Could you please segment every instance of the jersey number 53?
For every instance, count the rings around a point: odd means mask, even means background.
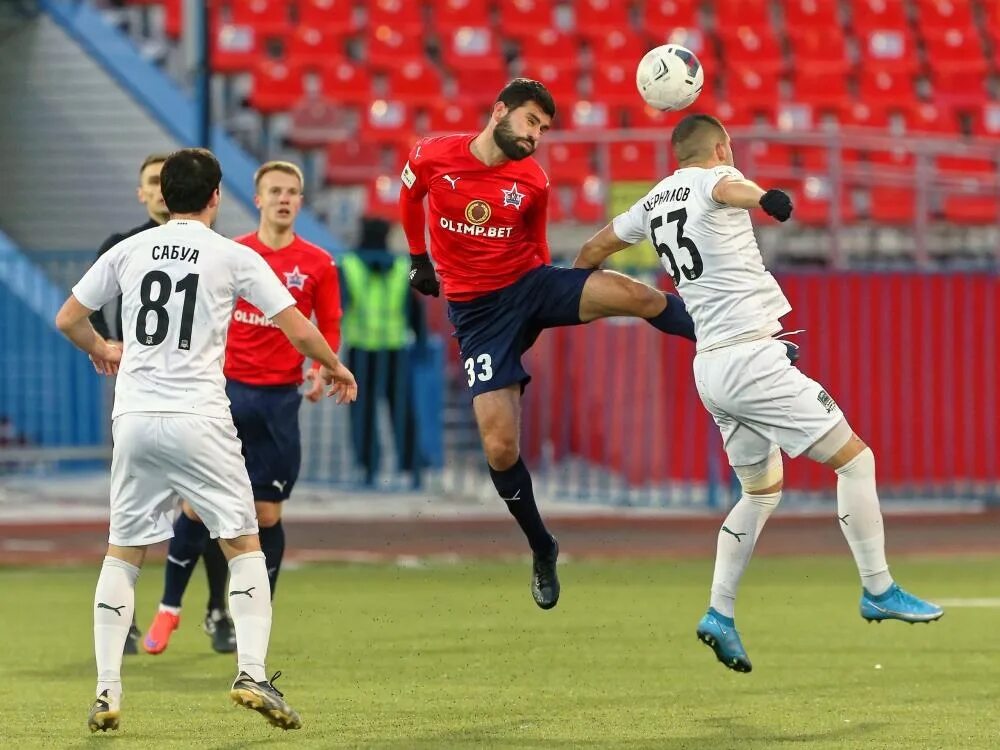
[[[656,216],[650,222],[650,231],[652,242],[666,270],[670,272],[675,285],[681,281],[681,272],[687,280],[694,280],[700,277],[704,270],[704,263],[695,242],[682,234],[687,217],[687,211],[685,207],[666,213],[666,223],[676,223],[676,230],[675,243],[677,249],[683,249],[687,251],[690,257],[690,265],[679,265],[674,251],[668,243],[657,238],[657,230],[663,229],[664,221],[662,216]]]

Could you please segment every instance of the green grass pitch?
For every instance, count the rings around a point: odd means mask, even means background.
[[[934,625],[866,624],[857,614],[858,587],[849,557],[836,558],[762,558],[754,561],[744,582],[737,621],[755,668],[749,676],[729,672],[695,639],[694,628],[706,605],[711,569],[709,562],[571,562],[562,566],[563,599],[551,613],[536,609],[528,591],[528,564],[472,563],[410,567],[319,565],[284,571],[280,582],[268,667],[285,671],[278,684],[303,717],[304,729],[284,735],[250,711],[229,706],[227,690],[234,673],[233,659],[211,653],[200,627],[205,577],[197,570],[180,630],[163,656],[127,657],[121,731],[90,736],[85,720],[95,679],[90,611],[99,562],[89,569],[0,569],[3,604],[0,622],[0,748],[261,748],[265,747],[438,749],[509,748],[771,749],[776,748],[994,748],[999,746],[1000,652],[997,609],[954,606]],[[894,572],[903,585],[931,599],[999,597],[1000,559],[897,559]],[[162,568],[153,566],[139,579],[139,625],[148,625],[161,586]]]

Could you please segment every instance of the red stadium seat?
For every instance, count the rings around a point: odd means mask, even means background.
[[[832,71],[818,71],[807,67],[795,68],[794,83],[795,101],[805,102],[818,109],[835,110],[842,106],[850,100],[850,93],[847,86],[847,81],[842,72]]]
[[[876,102],[883,108],[891,108],[906,109],[916,102],[913,79],[910,74],[870,67],[863,67],[859,76],[859,91],[860,97],[863,101]]]
[[[915,73],[919,67],[915,40],[904,26],[899,28],[881,29],[873,29],[860,36],[859,43],[861,54],[862,67],[872,66],[885,71]]]
[[[356,32],[359,28],[354,11],[354,4],[352,0],[298,0],[298,21],[301,25],[318,29],[325,33],[340,34],[347,34]]]
[[[368,182],[366,192],[366,198],[365,215],[395,221],[399,214],[398,203],[401,184],[398,173],[383,174]]]
[[[578,130],[598,130],[602,131],[615,127],[620,127],[620,111],[603,102],[584,99],[577,99],[571,103],[571,107],[568,118],[565,114],[560,115],[560,128]]]
[[[253,27],[260,36],[279,36],[288,34],[291,30],[291,21],[289,15],[289,4],[284,0],[230,0],[231,22],[236,25],[244,25]]]
[[[787,0],[783,5],[786,27],[790,33],[794,31],[819,30],[829,33],[835,29],[839,29],[840,25],[837,3],[826,0]]]
[[[948,27],[943,26],[926,30],[923,40],[931,72],[943,71],[974,76],[982,76],[986,74],[988,66],[978,31],[974,26],[962,27]]]
[[[774,109],[780,98],[779,81],[776,76],[768,75],[762,75],[752,67],[746,66],[728,68],[728,74],[726,78],[726,88],[728,99],[734,106],[748,108],[755,112],[768,112],[773,114]]]
[[[164,16],[164,32],[170,40],[179,40],[182,34],[184,25],[183,10],[183,4],[184,0],[163,0]]]
[[[376,143],[393,143],[408,142],[412,139],[414,132],[413,114],[411,109],[403,102],[393,100],[377,99],[369,103],[362,113],[360,132],[363,138]]]
[[[365,58],[372,69],[381,70],[392,68],[400,64],[402,59],[423,59],[425,55],[422,35],[408,33],[403,26],[391,26],[383,24],[370,28],[367,38]]]
[[[642,13],[640,27],[647,30],[658,29],[669,29],[678,27],[697,28],[700,24],[698,9],[698,2],[694,0],[647,0],[642,6]]]
[[[507,0],[498,4],[499,14],[499,31],[505,36],[518,39],[528,36],[535,35],[554,26],[553,19],[553,7],[552,0]]]
[[[886,129],[889,123],[886,108],[876,104],[877,100],[865,98],[862,101],[847,103],[840,112],[838,118],[841,127],[847,128]]]
[[[662,174],[666,174],[666,161],[663,165],[663,169],[658,169],[658,164],[656,144],[650,141],[638,141],[632,142],[611,142],[608,147],[608,171],[610,180],[614,182],[625,181],[656,182]]]
[[[578,42],[575,38],[552,29],[549,29],[530,37],[525,37],[520,40],[520,54],[523,62],[529,65],[548,64],[567,67],[578,67],[580,54]]]
[[[828,225],[832,220],[832,187],[828,179],[822,175],[810,175],[800,181],[782,184],[787,187],[794,205],[792,220],[800,224],[816,226]],[[857,219],[849,191],[845,188],[840,191],[839,215],[838,220],[844,222],[851,222]]]
[[[497,67],[491,70],[470,68],[463,68],[453,69],[451,73],[452,79],[457,90],[457,96],[465,103],[492,107],[500,90],[510,81],[510,77],[497,60]]]
[[[419,58],[403,61],[398,65],[386,71],[388,88],[387,94],[390,99],[408,103],[419,104],[436,101],[440,97],[443,86],[442,77],[436,68],[425,58]]]
[[[489,116],[490,108],[485,106],[471,105],[463,101],[457,102],[439,101],[437,105],[428,110],[428,127],[431,132],[472,132],[481,130],[485,125]]]
[[[367,24],[369,28],[376,28],[380,26],[388,26],[399,30],[410,36],[420,37],[424,29],[423,8],[425,4],[409,0],[366,0],[365,4],[367,8]]]
[[[353,139],[328,142],[326,150],[326,163],[325,174],[326,182],[332,184],[356,184],[369,182],[375,175],[384,170],[379,145]]]
[[[745,166],[748,175],[761,175],[770,178],[780,177],[789,179],[794,167],[794,152],[791,146],[778,143],[771,143],[764,141],[749,141],[751,142],[736,144],[740,147],[739,156],[739,163]]]
[[[601,64],[593,70],[591,78],[592,82],[592,98],[610,104],[632,104],[638,96],[635,79],[635,64],[619,63]]]
[[[592,147],[588,144],[578,143],[553,143],[547,145],[539,157],[542,161],[548,175],[553,184],[562,183],[579,183],[587,175],[592,173],[593,167],[591,160]]]
[[[251,71],[262,55],[263,41],[251,26],[222,23],[214,27],[210,47],[211,66],[214,71],[225,74]]]
[[[342,33],[316,27],[300,25],[295,30],[289,40],[286,50],[286,56],[290,64],[310,70],[320,70],[327,66],[330,60],[343,58],[346,52],[345,38]]]
[[[258,61],[253,73],[249,99],[250,106],[262,113],[267,114],[289,111],[305,94],[301,69],[292,66],[283,61],[262,59]]]
[[[995,194],[990,194],[990,190],[996,191],[996,184],[992,181],[971,181],[966,188],[968,192],[958,191],[952,192],[945,197],[942,206],[942,213],[946,220],[964,224],[977,224],[992,225],[1000,223],[1000,203]]]
[[[961,110],[977,110],[987,102],[986,79],[982,76],[946,70],[939,70],[932,67],[931,80],[935,101],[943,105],[948,106]]]
[[[504,60],[496,38],[492,30],[487,27],[471,27],[467,26],[456,29],[441,39],[441,51],[443,62],[453,73],[483,71],[492,73],[505,68]]]
[[[609,29],[627,29],[631,24],[628,5],[620,0],[578,0],[574,4],[576,29],[581,34],[588,37],[594,38],[607,34]]]
[[[913,189],[881,186],[876,185],[870,189],[870,218],[874,221],[881,223],[899,225],[912,224],[915,219],[915,193]]]
[[[553,63],[527,64],[522,71],[523,76],[542,82],[552,95],[557,104],[561,103],[566,107],[580,97],[579,85],[580,77],[579,67],[574,66],[570,67],[558,65]]]
[[[972,134],[984,138],[1000,139],[1000,103],[989,102],[974,111],[972,119]]]
[[[768,0],[715,0],[715,16],[719,27],[739,26],[744,25],[760,28],[769,26],[771,22]]]
[[[958,26],[970,28],[976,25],[969,0],[916,0],[917,22],[921,29],[928,30]]]
[[[572,202],[574,218],[580,222],[588,224],[602,223],[606,221],[608,212],[606,188],[600,178],[594,175],[587,175],[574,190]]]
[[[958,124],[954,112],[949,108],[933,103],[921,103],[911,108],[905,112],[905,126],[907,133],[937,134],[944,135],[953,135],[959,131]]]
[[[308,94],[298,101],[292,109],[290,115],[290,124],[286,136],[289,144],[296,148],[309,149],[324,147],[333,139],[353,136],[355,129],[355,116],[351,109],[332,102],[321,96],[312,96]]]
[[[905,0],[851,0],[848,16],[851,24],[859,35],[867,31],[875,29],[903,29],[907,27],[908,23]]]
[[[627,28],[608,30],[598,37],[591,38],[589,42],[594,63],[593,69],[596,74],[604,65],[622,64],[634,68],[637,62],[646,51],[649,45],[645,37]]]
[[[790,49],[792,53],[792,70],[808,70],[814,72],[822,71],[845,75],[850,66],[847,51],[846,40],[842,32],[837,28],[811,28],[799,29],[790,28],[788,37]]]
[[[331,61],[324,67],[321,77],[323,94],[332,101],[341,103],[367,105],[372,98],[373,90],[370,74],[367,68],[345,59]]]
[[[935,158],[935,168],[941,175],[952,177],[975,176],[981,177],[995,173],[997,169],[997,162],[993,159],[953,155],[942,155]]]
[[[441,34],[449,34],[462,27],[491,27],[490,8],[489,0],[438,0],[430,17],[434,28]]]
[[[784,68],[784,61],[778,40],[771,28],[763,27],[738,26],[726,28],[720,31],[720,39],[722,43],[722,55],[727,66],[736,65],[754,69],[761,75],[778,75]]]

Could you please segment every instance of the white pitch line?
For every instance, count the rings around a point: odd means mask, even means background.
[[[955,598],[951,599],[938,599],[934,602],[943,608],[1000,608],[1000,598]]]

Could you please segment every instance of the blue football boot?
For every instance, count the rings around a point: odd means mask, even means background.
[[[697,626],[697,638],[711,648],[720,662],[729,668],[737,672],[748,673],[753,669],[748,656],[742,644],[733,619],[722,615],[710,607]]]
[[[943,616],[943,609],[937,605],[923,600],[909,593],[893,583],[885,593],[876,596],[864,589],[860,602],[860,614],[865,620],[879,622],[883,620],[893,619],[911,623],[930,622],[938,619]]]

